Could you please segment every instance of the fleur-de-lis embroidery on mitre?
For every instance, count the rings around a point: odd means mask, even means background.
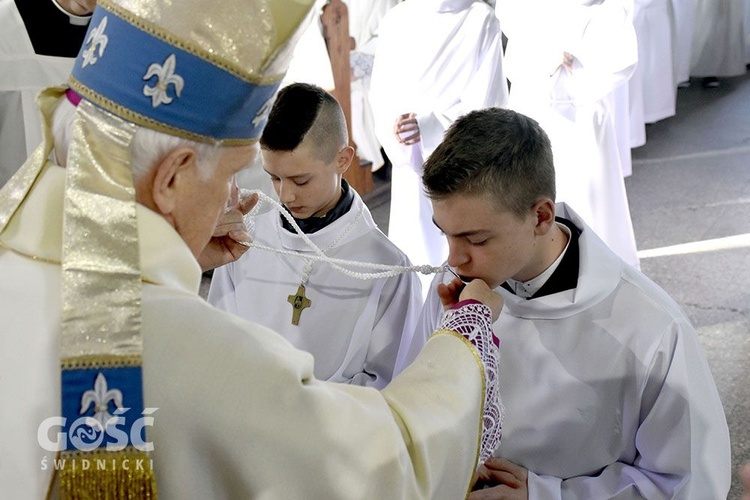
[[[84,45],[88,45],[82,55],[82,67],[85,67],[90,64],[92,65],[96,63],[99,57],[102,57],[108,43],[108,36],[104,34],[107,24],[107,17],[104,17],[98,26],[91,31]]]
[[[176,63],[176,56],[172,54],[166,58],[163,65],[156,63],[151,64],[142,80],[148,80],[155,76],[158,78],[154,88],[144,84],[143,91],[144,95],[152,98],[152,106],[155,108],[162,104],[170,104],[174,99],[168,95],[168,88],[170,84],[174,85],[176,96],[179,98],[184,85],[184,79],[175,73]]]
[[[254,127],[258,127],[261,122],[268,116],[270,112],[275,99],[275,94],[265,102],[256,115],[252,122]]]
[[[122,394],[120,390],[116,389],[108,389],[107,381],[103,374],[99,373],[96,378],[94,385],[94,389],[85,391],[82,396],[80,414],[84,414],[93,403],[94,409],[94,413],[93,418],[101,424],[102,429],[106,428],[106,423],[112,416],[109,412],[109,402],[112,401],[117,409],[122,408]]]

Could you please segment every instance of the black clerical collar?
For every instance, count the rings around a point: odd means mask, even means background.
[[[354,200],[354,193],[346,181],[342,178],[342,193],[340,198],[335,207],[322,217],[309,217],[305,219],[300,219],[294,218],[294,220],[299,226],[303,233],[308,234],[314,233],[326,227],[347,213],[350,209]],[[296,232],[283,215],[280,215],[283,228],[292,233]],[[291,214],[285,206],[284,209]]]
[[[565,225],[570,231],[570,238],[564,254],[559,264],[547,281],[543,284],[539,290],[526,300],[533,299],[577,288],[577,282],[579,270],[579,246],[578,241],[581,231],[570,221],[561,217],[556,217],[556,222]],[[505,289],[515,294],[511,286],[507,282],[500,285]]]

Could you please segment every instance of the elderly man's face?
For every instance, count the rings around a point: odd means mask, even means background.
[[[179,210],[174,214],[174,224],[175,228],[188,245],[195,256],[199,256],[211,238],[217,223],[226,208],[227,202],[232,190],[236,188],[235,175],[251,164],[257,153],[257,145],[226,148],[220,155],[219,161],[212,174],[207,177],[195,164],[195,170],[181,180],[185,183],[180,191],[182,199]]]

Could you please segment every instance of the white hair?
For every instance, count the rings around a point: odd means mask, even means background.
[[[177,148],[182,147],[192,148],[196,151],[198,166],[205,179],[212,175],[219,162],[220,155],[224,151],[224,147],[211,144],[201,143],[138,126],[129,149],[131,170],[135,181],[146,175],[162,160],[171,152]]]
[[[150,172],[156,164],[163,159],[173,150],[180,147],[188,147],[194,149],[197,154],[198,165],[205,178],[210,177],[218,164],[220,156],[225,147],[193,141],[142,127],[136,125],[136,131],[129,147],[129,153],[132,175],[135,182]],[[73,121],[75,117],[76,107],[63,96],[54,112],[52,120],[52,129],[55,145],[54,151],[57,163],[64,167],[67,163],[68,149],[72,134]]]

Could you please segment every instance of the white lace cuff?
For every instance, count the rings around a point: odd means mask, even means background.
[[[502,431],[502,416],[503,410],[499,392],[498,368],[499,358],[499,348],[492,327],[492,317],[490,308],[478,302],[472,301],[457,308],[446,311],[441,324],[441,329],[453,330],[464,336],[477,350],[485,370],[485,392],[483,422],[479,461],[479,466],[492,455],[500,442]]]

